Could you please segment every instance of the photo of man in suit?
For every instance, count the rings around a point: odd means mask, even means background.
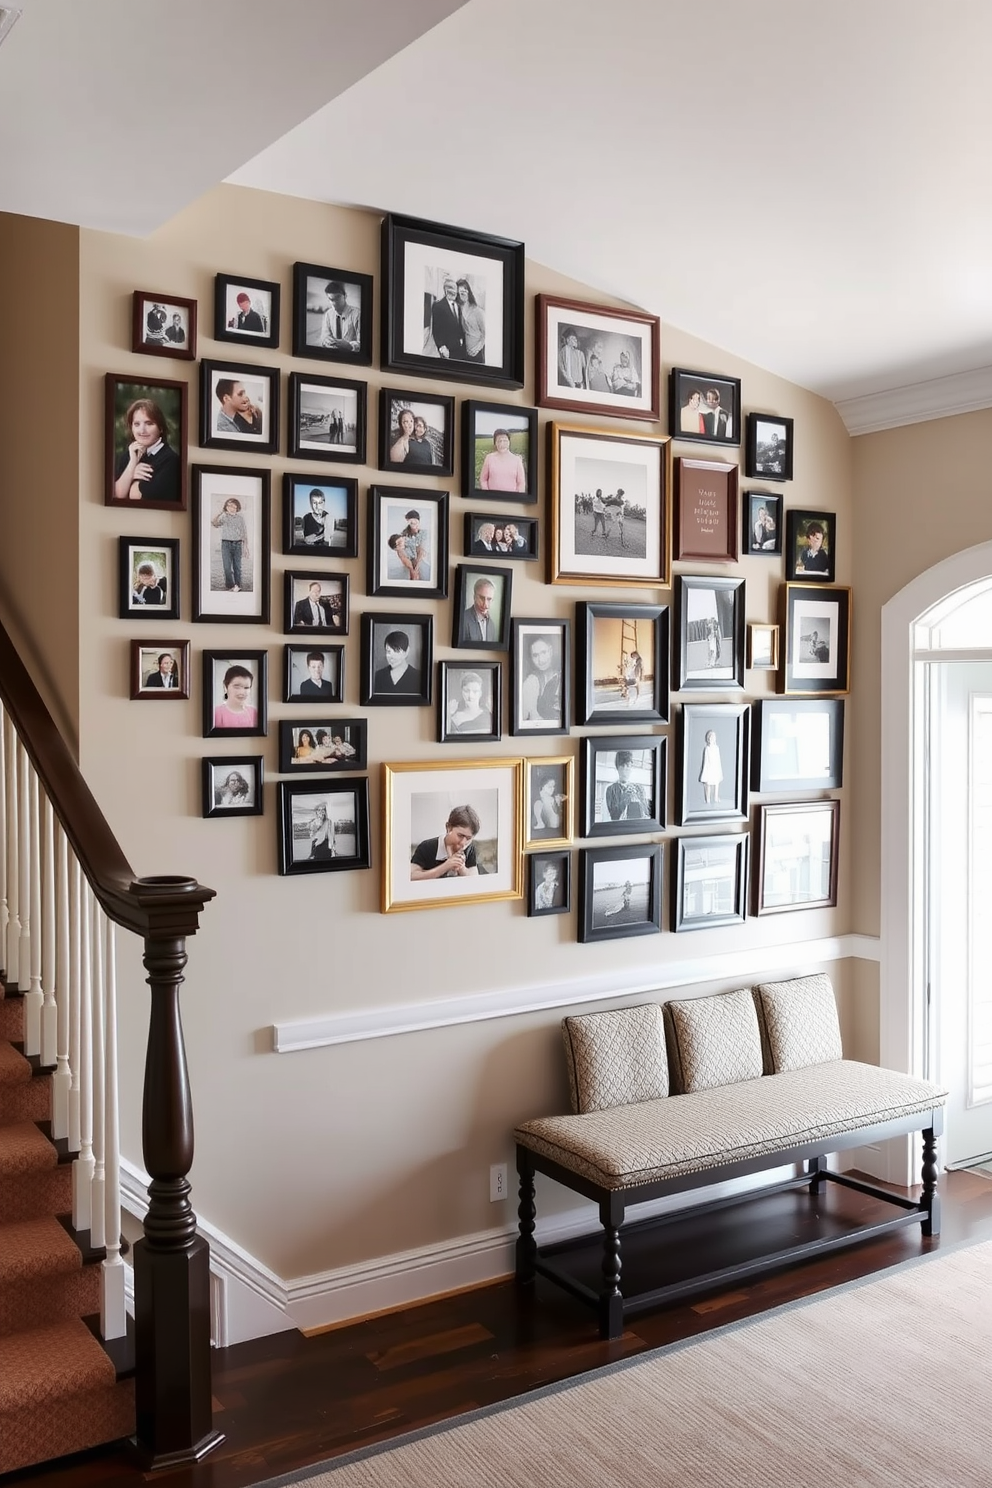
[[[308,586],[307,593],[295,602],[292,619],[292,628],[340,628],[340,610],[333,608],[330,597],[323,595],[321,582],[313,579]]]
[[[481,576],[476,579],[473,589],[473,604],[463,611],[459,640],[459,644],[468,645],[484,643],[492,644],[498,641],[498,633],[495,618],[490,613],[495,595],[495,586],[490,579]]]
[[[716,440],[733,440],[733,418],[721,405],[721,395],[717,387],[713,386],[705,391],[705,407],[702,411],[703,430],[708,438]]]
[[[465,341],[457,299],[457,288],[455,279],[448,274],[444,281],[444,296],[436,299],[431,309],[431,333],[439,356],[446,358],[465,359]]]

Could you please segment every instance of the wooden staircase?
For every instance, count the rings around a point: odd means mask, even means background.
[[[22,1054],[24,1003],[17,995],[6,996],[0,986],[0,1474],[130,1435],[135,1431],[134,1380],[126,1365],[119,1371],[98,1339],[102,1253],[87,1249],[87,1235],[76,1236],[71,1228],[72,1168],[68,1157],[50,1137],[52,1075]]]

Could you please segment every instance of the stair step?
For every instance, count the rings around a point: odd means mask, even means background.
[[[72,1170],[70,1166],[59,1165],[47,1169],[6,1177],[0,1176],[0,1225],[24,1220],[64,1213],[72,1208]]]
[[[36,1279],[0,1286],[0,1339],[23,1331],[89,1315],[99,1309],[101,1300],[101,1267],[97,1265],[84,1265],[75,1271],[48,1275],[40,1282]]]
[[[0,1085],[15,1085],[28,1083],[33,1077],[32,1065],[7,1039],[0,1042]]]
[[[78,1271],[82,1265],[81,1251],[62,1224],[54,1217],[43,1217],[0,1225],[0,1289],[7,1285]]]
[[[58,1166],[58,1155],[56,1149],[34,1122],[26,1121],[0,1126],[0,1178],[34,1173]]]
[[[13,1042],[23,1037],[24,1015],[24,1007],[22,999],[0,997],[0,1038]]]

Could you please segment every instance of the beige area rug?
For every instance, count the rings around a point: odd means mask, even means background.
[[[992,1242],[931,1256],[690,1342],[644,1355],[424,1433],[271,1481],[267,1488],[295,1482],[309,1488],[674,1488],[957,1488],[990,1488],[992,1474]]]

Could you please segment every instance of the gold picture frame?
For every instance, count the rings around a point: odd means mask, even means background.
[[[574,841],[574,758],[570,755],[532,758],[525,761],[524,849],[568,847]]]

